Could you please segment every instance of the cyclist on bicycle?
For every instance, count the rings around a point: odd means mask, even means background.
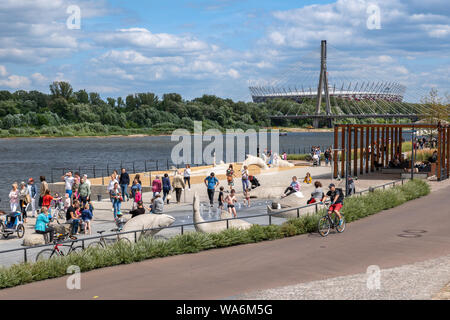
[[[344,195],[343,190],[340,188],[336,188],[334,184],[330,184],[329,187],[330,190],[327,193],[322,199],[321,202],[325,202],[327,197],[329,197],[331,201],[331,205],[328,209],[328,214],[330,215],[334,212],[335,212],[339,219],[339,226],[341,226],[343,222],[342,215],[341,217],[340,210],[343,205]]]

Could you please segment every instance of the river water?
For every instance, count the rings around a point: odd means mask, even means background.
[[[59,180],[64,168],[79,169],[92,177],[94,173],[94,165],[96,176],[106,175],[106,167],[110,170],[117,169],[122,165],[132,172],[134,163],[136,172],[146,170],[155,170],[157,164],[159,169],[166,168],[167,164],[172,165],[171,156],[172,149],[179,141],[171,141],[171,136],[148,136],[144,137],[117,137],[73,138],[26,138],[0,139],[0,172],[1,176],[0,189],[1,207],[5,207],[8,202],[8,195],[11,183],[25,181],[32,176],[38,182],[40,174],[46,176],[48,182]],[[289,153],[308,152],[311,145],[328,146],[332,144],[333,132],[298,132],[279,137],[279,147],[280,153],[284,151]],[[203,142],[204,147],[211,142]],[[269,150],[270,148],[270,138],[268,138]]]

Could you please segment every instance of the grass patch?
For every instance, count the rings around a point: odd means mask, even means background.
[[[68,267],[72,265],[78,266],[82,272],[105,267],[142,261],[148,259],[188,253],[194,253],[214,248],[219,248],[284,238],[317,231],[318,220],[324,214],[323,210],[317,214],[290,219],[282,224],[265,226],[255,225],[246,230],[230,229],[214,234],[193,232],[176,236],[168,240],[157,240],[153,238],[143,238],[136,243],[130,244],[123,242],[117,242],[105,248],[88,248],[81,253],[75,253],[68,256],[55,258],[50,260],[33,263],[22,263],[7,267],[0,268],[0,288],[6,288],[41,280],[64,276]],[[376,213],[402,204],[407,201],[421,197],[430,193],[430,186],[423,180],[411,180],[402,186],[398,186],[385,190],[379,190],[360,196],[351,197],[346,199],[342,210],[348,223]]]

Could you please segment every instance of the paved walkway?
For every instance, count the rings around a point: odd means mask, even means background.
[[[338,277],[365,273],[368,266],[377,264],[382,270],[446,256],[450,254],[449,220],[450,187],[445,187],[426,197],[412,201],[398,207],[349,224],[344,234],[331,234],[326,238],[311,234],[278,240],[206,251],[195,254],[183,255],[151,260],[133,264],[107,268],[82,274],[81,290],[66,290],[66,278],[59,278],[30,284],[0,291],[0,299],[90,299],[97,295],[99,299],[215,299],[229,298],[255,291]]]

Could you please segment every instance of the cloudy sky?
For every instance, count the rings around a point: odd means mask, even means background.
[[[98,92],[104,97],[115,97],[137,92],[154,92],[160,95],[169,92],[177,92],[190,99],[206,94],[246,101],[251,99],[248,89],[249,84],[262,83],[289,83],[300,85],[316,82],[314,69],[319,55],[320,40],[327,39],[329,46],[329,69],[330,81],[397,81],[409,87],[410,96],[418,96],[435,86],[442,94],[450,90],[450,6],[447,0],[339,0],[335,1],[315,0],[168,0],[164,1],[108,0],[0,0],[0,88],[14,91],[19,89],[48,91],[49,83],[56,80],[70,81],[75,90],[84,89]],[[80,9],[80,24],[77,30],[77,19],[73,19],[70,5]],[[379,21],[376,13],[379,8]]]

